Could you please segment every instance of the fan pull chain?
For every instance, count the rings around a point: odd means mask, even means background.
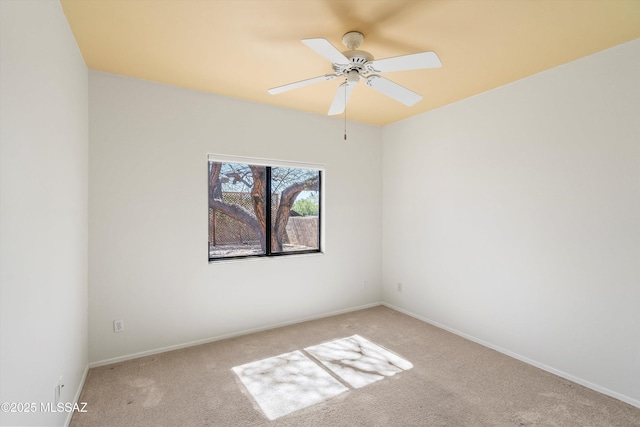
[[[347,86],[348,84],[345,78],[344,95],[344,100],[345,98],[344,106],[345,104],[344,113],[344,139],[346,142],[347,138],[347,90]]]

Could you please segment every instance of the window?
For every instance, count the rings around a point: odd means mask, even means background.
[[[297,164],[289,162],[272,162],[256,159],[237,159],[220,156],[210,156],[208,164],[209,182],[209,261],[256,256],[272,256],[321,252],[321,189],[322,171],[318,166]]]

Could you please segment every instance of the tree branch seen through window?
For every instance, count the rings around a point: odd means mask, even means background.
[[[320,252],[320,211],[321,171],[301,168],[263,166],[238,163],[228,163],[209,161],[209,260],[253,256],[263,256],[315,252]]]

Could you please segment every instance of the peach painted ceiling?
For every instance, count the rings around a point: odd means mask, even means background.
[[[299,41],[306,38],[325,38],[341,51],[347,50],[341,43],[342,34],[354,30],[362,32],[366,37],[359,50],[368,51],[377,59],[427,51],[435,51],[444,65],[440,68],[383,73],[385,77],[422,95],[423,99],[410,108],[369,88],[362,82],[355,87],[347,107],[347,119],[378,125],[385,125],[471,96],[640,37],[640,0],[60,0],[87,66],[92,69],[283,107],[326,115],[340,82],[339,78],[276,95],[269,95],[266,89],[334,72],[331,63]]]

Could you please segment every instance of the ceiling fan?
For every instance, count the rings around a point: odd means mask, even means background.
[[[378,73],[440,67],[443,66],[435,52],[425,52],[375,60],[369,52],[357,50],[364,40],[364,35],[357,31],[350,31],[343,35],[342,42],[348,50],[342,53],[324,38],[302,39],[303,43],[328,60],[333,64],[334,74],[328,74],[269,89],[268,92],[273,95],[324,81],[331,80],[340,77],[344,77],[345,81],[339,85],[338,89],[327,115],[341,114],[345,109],[347,101],[353,89],[362,77],[367,86],[408,106],[412,106],[422,99],[422,96],[410,90],[379,75]]]

